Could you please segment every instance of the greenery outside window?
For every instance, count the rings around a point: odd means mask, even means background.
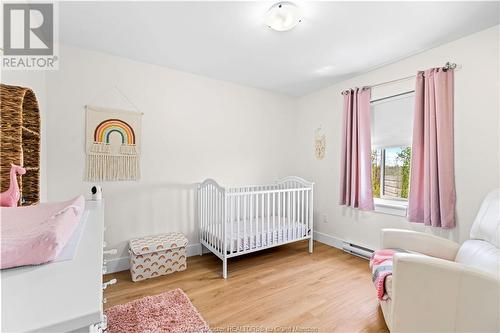
[[[398,146],[396,147],[390,147],[375,149],[372,150],[372,188],[374,197],[392,200],[408,200],[411,154],[411,147],[405,146]]]

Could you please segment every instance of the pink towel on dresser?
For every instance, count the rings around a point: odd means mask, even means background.
[[[0,208],[1,250],[0,269],[28,265],[42,264],[56,259],[59,254],[71,237],[79,222],[84,210],[85,202],[83,195],[68,201],[53,203],[44,203],[35,206],[7,208]]]

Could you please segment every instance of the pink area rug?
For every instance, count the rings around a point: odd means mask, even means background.
[[[107,333],[154,333],[158,332],[181,333],[212,333],[208,325],[190,301],[186,294],[180,288],[154,296],[149,296],[121,305],[115,306],[105,311],[108,321],[108,328]]]

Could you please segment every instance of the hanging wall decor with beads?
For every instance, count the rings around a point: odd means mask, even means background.
[[[140,148],[141,122],[142,114],[138,112],[109,109],[91,106],[87,106],[86,115],[86,180],[91,181],[119,181],[136,180],[140,179]]]
[[[316,129],[315,134],[315,155],[316,159],[321,160],[324,158],[326,150],[326,136],[323,132],[322,128],[321,127]]]

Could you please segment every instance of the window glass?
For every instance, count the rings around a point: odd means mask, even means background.
[[[412,138],[414,106],[414,94],[402,96],[371,103],[371,124],[372,148],[379,148],[403,146],[410,146]]]
[[[413,122],[413,107],[414,95],[408,95],[403,97],[399,97],[392,99],[387,99],[382,102],[372,103],[372,189],[374,197],[395,200],[407,200],[409,192],[410,169],[411,157],[411,142]]]

